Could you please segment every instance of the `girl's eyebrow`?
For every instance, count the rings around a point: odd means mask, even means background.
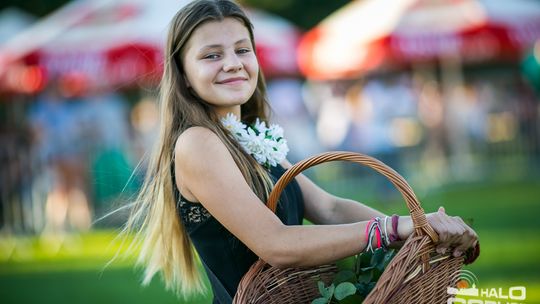
[[[224,46],[220,44],[210,44],[212,45],[207,45],[202,47],[200,50],[201,52],[206,50],[209,49],[221,48]],[[244,43],[249,42],[249,39],[245,38],[239,40],[234,43],[236,45]]]

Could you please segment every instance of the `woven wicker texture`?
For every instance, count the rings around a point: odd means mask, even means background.
[[[449,297],[446,291],[448,286],[455,286],[457,274],[462,266],[464,258],[435,254],[433,243],[439,241],[436,233],[428,223],[424,212],[412,189],[404,179],[394,170],[378,160],[362,154],[350,152],[328,152],[311,157],[292,166],[278,181],[268,199],[267,206],[275,213],[279,196],[288,183],[301,172],[315,165],[332,161],[349,161],[370,167],[389,179],[402,195],[410,212],[415,231],[408,239],[384,271],[374,288],[365,300],[365,304],[378,303],[446,303]],[[237,292],[233,300],[234,304],[261,303],[279,303],[283,304],[294,303],[298,304],[309,303],[320,295],[316,282],[321,279],[326,283],[330,282],[338,269],[333,265],[324,265],[319,267],[278,269],[259,259],[244,276],[239,284]]]

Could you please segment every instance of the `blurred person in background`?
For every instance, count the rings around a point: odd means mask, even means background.
[[[130,174],[133,169],[131,158],[127,152],[129,147],[130,133],[128,121],[128,110],[125,99],[119,93],[98,91],[88,96],[83,118],[88,126],[85,136],[87,143],[86,153],[88,158],[91,187],[91,195],[94,214],[98,217],[104,213],[116,201],[132,194],[136,184],[130,181]],[[112,222],[106,223],[99,223],[105,225],[113,224]],[[113,222],[119,224],[117,220]]]
[[[46,175],[50,181],[45,207],[45,232],[60,233],[70,230],[80,231],[90,229],[91,213],[88,201],[83,154],[85,137],[83,133],[89,128],[81,119],[83,100],[79,97],[82,92],[72,91],[68,79],[60,79],[56,81],[51,81],[48,87],[32,106],[29,115],[30,124],[33,131],[38,161],[43,169],[39,175]]]
[[[15,127],[12,125],[6,124],[0,125],[0,162],[2,165],[2,170],[0,170],[0,231],[10,233],[17,233],[30,232],[34,230],[36,225],[32,220],[32,204],[30,186],[31,175],[33,171],[31,155],[31,149],[30,130],[25,127]]]
[[[270,125],[265,142],[254,131],[266,129],[267,104],[264,81],[257,61],[251,23],[236,3],[226,0],[203,0],[192,2],[180,10],[171,22],[165,54],[164,72],[160,90],[160,117],[159,134],[151,156],[144,183],[124,232],[135,234],[134,244],[142,245],[138,261],[146,267],[143,283],[147,284],[157,272],[161,272],[167,287],[182,295],[203,291],[202,277],[198,270],[195,249],[210,281],[215,303],[231,303],[240,280],[258,257],[277,267],[312,266],[326,264],[364,251],[369,245],[377,247],[374,235],[362,234],[372,221],[380,232],[384,214],[360,203],[331,195],[320,188],[303,175],[299,175],[286,189],[274,214],[264,204],[273,185],[290,165],[285,157],[288,150],[280,126]],[[476,233],[458,217],[448,217],[441,207],[438,212],[426,215],[429,223],[439,235],[438,251],[461,255],[477,243]],[[414,230],[409,216],[394,216],[387,224],[386,245],[395,245],[396,239],[406,239]],[[317,225],[302,226],[304,216]],[[392,220],[398,228],[392,229]]]

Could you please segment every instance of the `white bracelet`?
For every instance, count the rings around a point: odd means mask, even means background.
[[[375,230],[377,225],[377,221],[375,220],[373,220],[370,224],[368,228],[367,246],[366,246],[365,250],[366,252],[371,251],[369,252],[374,252],[373,246],[372,244],[373,234]]]
[[[387,216],[385,216],[384,221],[384,232],[383,239],[386,244],[387,248],[390,244],[390,242],[387,232],[387,222],[389,217]]]

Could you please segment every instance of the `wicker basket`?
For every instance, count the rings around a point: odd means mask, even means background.
[[[384,271],[374,288],[367,297],[363,303],[447,303],[448,298],[447,287],[456,285],[459,276],[459,272],[464,262],[464,257],[455,257],[448,255],[439,255],[435,253],[434,243],[438,241],[438,237],[435,231],[428,225],[424,211],[408,183],[395,171],[381,162],[369,156],[350,152],[327,152],[304,160],[296,164],[285,173],[276,184],[266,204],[275,213],[279,196],[287,184],[297,175],[308,168],[321,163],[340,160],[355,162],[370,167],[388,178],[400,192],[405,200],[414,224],[415,231],[408,239]],[[237,292],[233,300],[235,304],[260,303],[268,304],[273,303],[293,303],[297,304],[308,303],[319,296],[316,281],[321,280],[330,283],[338,268],[334,265],[326,265],[310,268],[293,268],[281,269],[274,267],[259,259],[244,276],[239,284]]]

